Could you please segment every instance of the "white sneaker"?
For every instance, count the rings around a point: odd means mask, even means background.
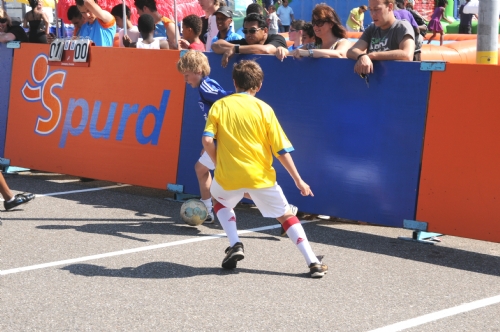
[[[289,203],[289,207],[292,213],[292,214],[296,216],[298,212],[298,207],[294,205],[290,204]]]

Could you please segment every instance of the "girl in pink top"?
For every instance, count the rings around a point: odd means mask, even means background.
[[[453,22],[447,18],[444,14],[446,6],[447,6],[448,2],[447,0],[439,0],[438,5],[435,9],[428,26],[428,30],[432,31],[433,35],[428,39],[428,45],[438,32],[440,35],[440,45],[444,44],[443,43],[443,34],[444,36],[443,28],[440,22],[441,18],[449,23]]]

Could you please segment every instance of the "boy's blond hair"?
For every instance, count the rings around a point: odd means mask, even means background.
[[[202,52],[193,50],[188,50],[179,60],[177,63],[177,70],[181,73],[190,72],[197,73],[201,73],[204,78],[210,74],[210,66],[207,58]]]

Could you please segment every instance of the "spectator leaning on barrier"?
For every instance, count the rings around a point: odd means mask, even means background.
[[[168,18],[163,16],[157,11],[156,2],[155,0],[135,0],[134,3],[135,6],[139,15],[145,14],[149,14],[153,17],[155,24],[154,38],[165,38],[168,42],[170,49],[177,49],[176,30],[175,22]]]
[[[28,37],[24,29],[20,26],[13,26],[11,19],[7,13],[0,7],[0,42],[6,43],[12,41],[28,42]]]
[[[140,36],[140,33],[137,26],[134,26],[130,20],[131,12],[130,8],[126,5],[126,16],[127,30],[127,34],[129,38],[132,42],[137,42]],[[112,8],[111,13],[114,17],[116,21],[117,27],[123,28],[123,5],[119,4]],[[119,40],[119,47],[125,47],[123,41],[124,33],[124,29],[122,29],[118,32]]]
[[[369,8],[373,23],[363,33],[361,37],[347,52],[347,57],[356,61],[354,71],[358,74],[368,74],[373,73],[373,60],[401,60],[412,61],[414,54],[415,44],[413,27],[406,21],[396,20],[393,12],[394,6],[394,0],[369,0]]]
[[[305,23],[305,21],[301,20],[296,20],[291,23],[291,25],[289,31],[289,40],[295,42],[290,46],[288,48],[289,51],[292,51],[301,47],[302,47],[302,29]]]
[[[201,18],[195,15],[189,15],[183,18],[182,25],[183,34],[183,38],[179,40],[179,44],[182,49],[191,49],[201,51],[205,51],[205,44],[203,44],[199,38],[200,34],[201,34],[202,24]]]
[[[215,13],[216,19],[218,31],[219,31],[217,35],[212,39],[212,45],[218,40],[224,40],[226,41],[239,40],[243,38],[240,35],[230,30],[230,25],[232,24],[233,20],[232,21],[233,14],[229,7],[221,6]],[[212,49],[208,50],[212,52]]]
[[[278,7],[277,14],[279,18],[281,23],[280,26],[280,32],[288,32],[290,27],[291,22],[294,20],[294,14],[293,9],[289,6],[288,1],[289,0],[283,0],[282,2],[282,6]]]
[[[405,20],[409,22],[412,26],[414,30],[415,42],[414,61],[420,61],[421,49],[423,42],[423,38],[420,34],[420,30],[418,25],[416,21],[411,13],[405,9],[406,0],[396,0],[394,11],[394,14],[397,20]]]
[[[84,16],[86,21],[82,26],[80,30],[80,37],[89,37],[95,44],[97,46],[111,47],[113,44],[114,38],[116,31],[116,23],[114,17],[108,12],[104,10],[98,5],[97,0],[76,0],[76,4],[80,13]]]
[[[315,35],[315,43],[314,47],[302,47],[291,52],[291,55],[297,58],[306,57],[323,58],[321,57],[340,58],[345,58],[347,51],[351,45],[351,42],[346,39],[346,31],[340,22],[340,20],[337,14],[332,7],[331,7],[323,3],[315,6],[312,15],[312,23]],[[281,60],[280,55],[281,49],[277,53],[277,57]],[[285,53],[282,57],[286,57]]]
[[[67,15],[68,20],[72,23],[74,27],[73,36],[79,36],[80,30],[85,21],[84,17],[81,14],[76,5],[73,5],[68,8]]]
[[[348,19],[346,23],[346,27],[347,31],[354,32],[358,32],[364,30],[363,26],[364,18],[364,14],[367,10],[368,9],[366,5],[363,5],[356,8],[352,9],[349,15]]]
[[[286,48],[287,46],[286,42],[283,36],[279,35],[269,35],[266,21],[262,14],[250,14],[245,18],[243,23],[244,29],[245,39],[237,40],[229,42],[222,40],[217,41],[212,47],[213,51],[219,54],[223,54],[222,61],[222,66],[226,67],[229,60],[234,54],[242,53],[243,54],[275,54],[278,47]]]
[[[310,23],[305,23],[302,29],[301,38],[301,43],[303,48],[306,49],[314,48],[314,46],[316,43],[314,29],[313,25]]]

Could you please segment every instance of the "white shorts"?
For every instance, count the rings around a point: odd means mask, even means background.
[[[216,169],[215,168],[215,166],[213,162],[209,156],[206,151],[201,155],[201,156],[198,161],[203,165],[209,169],[212,170]]]
[[[258,189],[250,189],[246,188],[228,191],[224,190],[217,182],[216,179],[213,179],[210,190],[213,197],[219,202],[227,208],[232,209],[240,202],[243,197],[244,193],[248,193],[263,216],[269,218],[277,218],[283,216],[289,209],[289,205],[280,186],[276,183],[273,187]]]

